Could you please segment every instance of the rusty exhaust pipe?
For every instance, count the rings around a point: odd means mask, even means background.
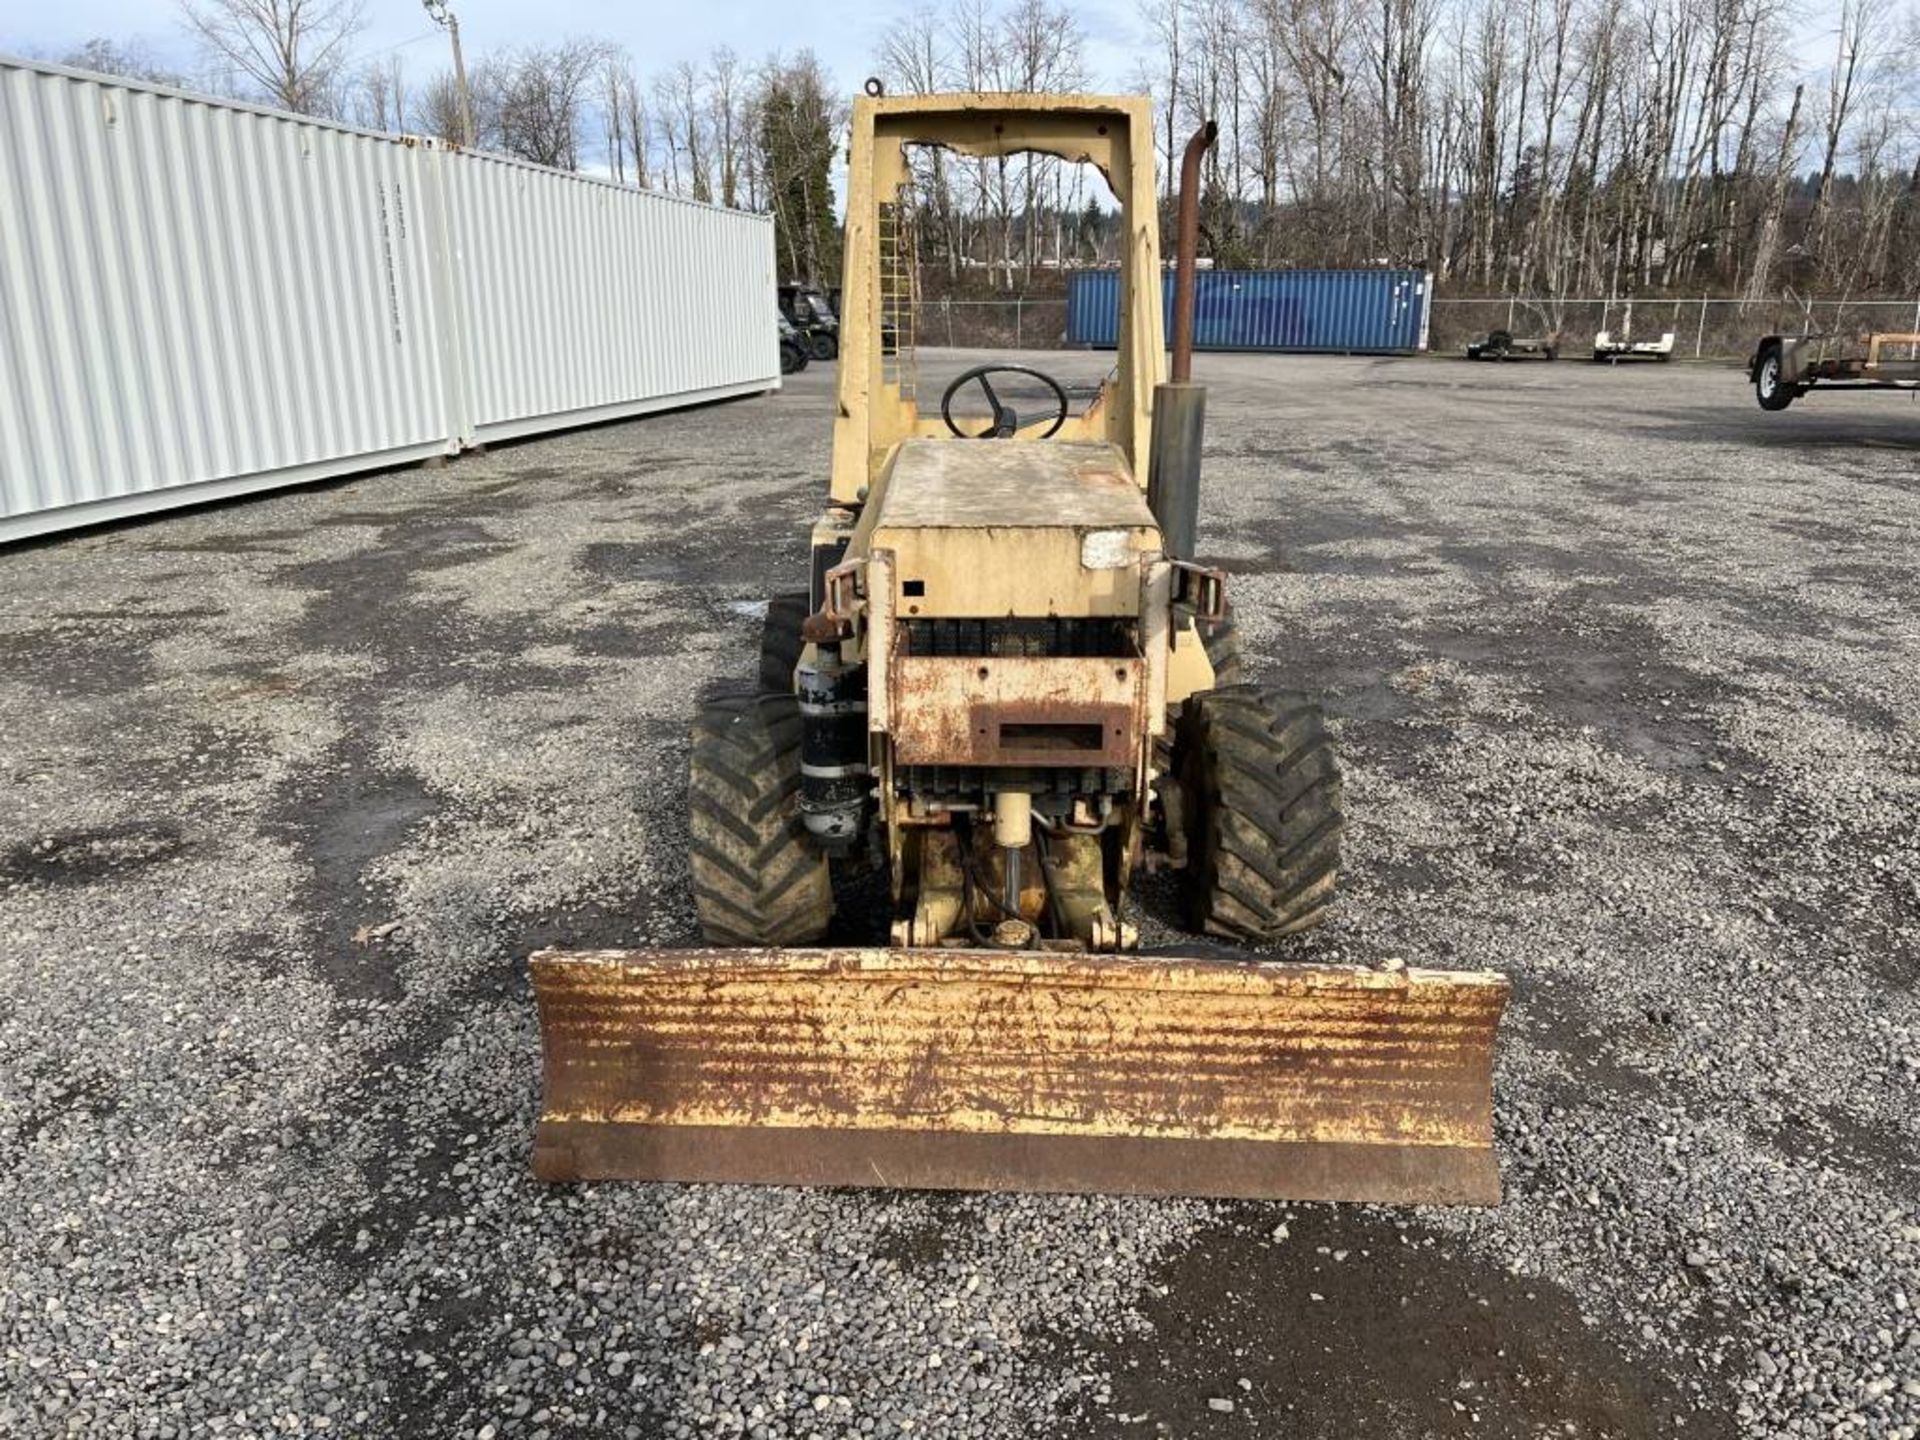
[[[1205,152],[1216,142],[1217,126],[1211,119],[1193,134],[1183,152],[1177,216],[1171,382],[1180,385],[1191,381],[1195,274],[1199,232],[1200,168]]]
[[[1190,139],[1183,154],[1177,217],[1171,372],[1169,381],[1155,387],[1148,478],[1148,503],[1159,523],[1166,553],[1177,559],[1192,559],[1197,541],[1201,452],[1204,428],[1205,390],[1191,382],[1195,277],[1199,230],[1200,169],[1202,158],[1217,138],[1217,126],[1209,120]]]

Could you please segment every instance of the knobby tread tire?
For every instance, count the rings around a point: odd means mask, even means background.
[[[1335,897],[1344,824],[1341,774],[1319,705],[1300,693],[1236,684],[1193,697],[1184,708],[1176,737],[1176,761],[1190,809],[1189,866],[1185,874],[1188,923],[1197,931],[1255,944],[1309,928],[1327,918]]]
[[[1218,621],[1198,621],[1197,627],[1210,664],[1214,671],[1216,688],[1242,684],[1246,679],[1246,670],[1239,631],[1230,606]]]
[[[1194,624],[1214,674],[1215,688],[1244,683],[1246,676],[1246,668],[1238,628],[1229,604],[1218,621],[1195,620]],[[1155,739],[1155,770],[1162,775],[1174,775],[1176,763],[1174,745],[1182,705],[1191,704],[1191,699],[1169,708],[1167,732]]]
[[[803,651],[801,627],[810,612],[810,597],[806,591],[772,596],[763,624],[759,654],[758,682],[761,690],[771,693],[793,693],[795,686],[794,672]]]
[[[801,719],[793,694],[722,694],[706,704],[693,721],[689,779],[690,870],[697,914],[706,940],[715,945],[759,947],[812,944],[825,936],[833,911],[829,862],[806,840],[798,809]]]

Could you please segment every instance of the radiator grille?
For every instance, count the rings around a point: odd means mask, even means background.
[[[1134,621],[1109,617],[1051,617],[1029,618],[908,620],[900,623],[906,654],[913,656],[965,658],[1044,657],[1073,658],[1134,658],[1139,654]]]

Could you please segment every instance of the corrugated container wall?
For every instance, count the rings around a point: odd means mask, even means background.
[[[460,360],[469,379],[471,438],[483,441],[641,410],[652,397],[672,395],[679,404],[737,393],[744,376],[756,391],[778,383],[779,370],[771,223],[764,217],[642,191],[493,156],[449,154],[446,186],[463,341]]]
[[[453,452],[474,441],[778,387],[771,223],[768,219],[252,107],[0,57],[0,540]]]
[[[242,477],[312,478],[342,455],[371,464],[416,458],[449,448],[427,229],[421,218],[426,152],[375,137],[10,63],[0,63],[0,539],[150,507],[165,491],[226,481],[219,493],[237,493]],[[83,506],[70,520],[49,513]]]
[[[1333,270],[1233,271],[1209,270],[1196,274],[1194,334],[1196,349],[1347,353],[1412,353],[1425,348],[1432,286],[1430,273],[1416,270]],[[1116,270],[1075,272],[1069,281],[1067,343],[1109,349],[1116,339],[1120,276]],[[1163,286],[1166,333],[1171,336],[1173,287],[1170,272]]]

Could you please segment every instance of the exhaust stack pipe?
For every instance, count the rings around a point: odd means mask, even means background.
[[[1198,240],[1201,160],[1217,137],[1217,125],[1209,120],[1189,140],[1182,159],[1177,221],[1171,370],[1170,380],[1155,387],[1148,478],[1148,503],[1160,526],[1167,554],[1178,559],[1192,560],[1197,540],[1201,456],[1204,428],[1205,390],[1191,381],[1195,271]]]

